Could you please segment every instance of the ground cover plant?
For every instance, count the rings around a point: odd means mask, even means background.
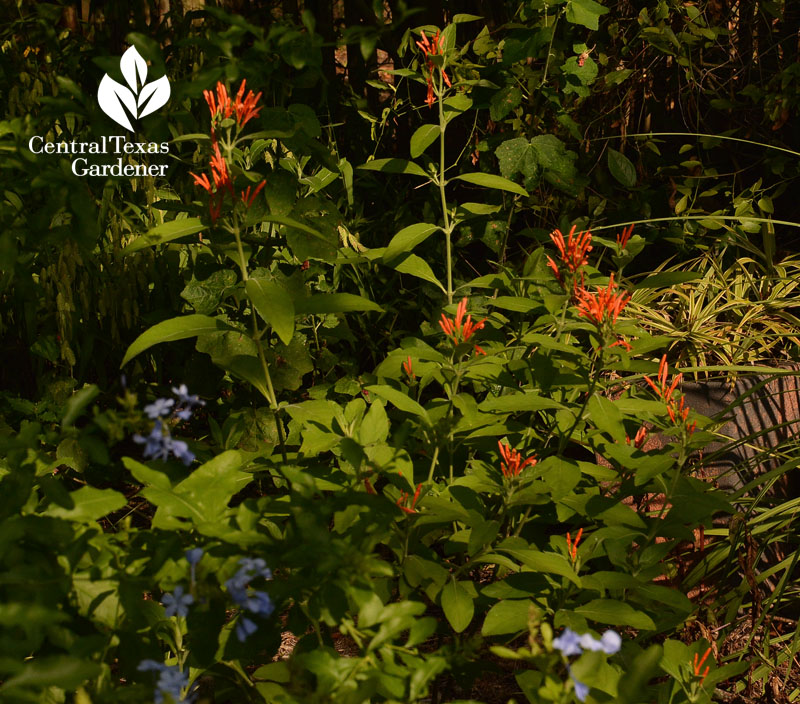
[[[362,4],[342,3],[21,3],[0,27],[1,275],[0,327],[8,359],[0,375],[0,700],[11,702],[331,702],[791,702],[800,697],[797,562],[798,403],[795,202],[798,156],[794,125],[800,17],[792,2],[602,3],[591,0]],[[44,143],[88,144],[131,144],[96,177],[74,168],[81,147],[44,149]],[[695,398],[720,379],[737,390],[703,416]],[[763,389],[781,389],[780,418],[753,401]],[[126,164],[158,167],[124,176]]]

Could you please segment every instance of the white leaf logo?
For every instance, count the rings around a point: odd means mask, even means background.
[[[106,74],[101,81],[98,93],[98,101],[101,108],[110,118],[130,131],[134,131],[129,114],[134,118],[141,118],[154,112],[168,101],[171,91],[166,75],[146,85],[147,64],[133,45],[121,57],[120,68],[129,88],[115,81]]]

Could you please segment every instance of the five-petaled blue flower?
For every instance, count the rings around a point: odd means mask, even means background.
[[[602,651],[609,655],[614,654],[620,650],[621,646],[621,637],[614,631],[609,629],[602,635],[600,640],[596,640],[588,633],[580,637],[580,646],[587,650],[594,651]]]
[[[564,656],[579,655],[583,652],[580,646],[581,637],[575,632],[568,628],[565,628],[561,636],[553,640],[553,646],[557,649],[561,651]]]
[[[167,617],[171,617],[177,614],[178,616],[185,617],[188,615],[188,608],[194,601],[192,594],[184,594],[183,586],[176,586],[173,594],[167,593],[162,597],[162,603],[165,607],[165,613]]]
[[[169,695],[174,704],[189,704],[194,697],[181,698],[181,692],[188,684],[188,673],[182,672],[178,666],[168,666],[155,660],[147,659],[140,662],[137,668],[140,672],[153,671],[158,672],[158,678],[154,695],[154,704],[162,704],[164,700],[164,695]]]
[[[159,398],[151,404],[144,407],[144,412],[149,418],[154,420],[162,416],[168,416],[171,412],[171,408],[175,403],[173,399]]]
[[[242,558],[239,563],[241,568],[229,579],[225,583],[232,600],[245,612],[266,617],[273,613],[275,606],[268,594],[262,591],[248,591],[249,582],[259,576],[268,579],[272,579],[272,573],[262,558]],[[254,620],[242,615],[236,625],[236,637],[243,643],[258,627]]]
[[[205,402],[196,395],[189,395],[186,384],[182,384],[178,387],[172,387],[172,391],[178,398],[178,402],[182,407],[175,411],[175,415],[183,420],[187,420],[191,417],[194,406],[204,406]]]

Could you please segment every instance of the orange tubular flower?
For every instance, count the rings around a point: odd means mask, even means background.
[[[568,548],[568,552],[572,562],[574,563],[576,558],[577,554],[578,545],[581,539],[583,531],[583,528],[580,528],[576,536],[574,543],[572,543],[570,534],[571,533],[567,532],[566,537]]]
[[[256,107],[257,102],[260,100],[262,93],[260,92],[255,96],[252,90],[248,92],[247,96],[243,99],[246,81],[247,79],[243,80],[237,93],[233,108],[236,114],[236,122],[241,129],[251,119],[259,115],[261,107]]]
[[[423,29],[421,33],[422,40],[415,42],[422,51],[426,58],[427,75],[426,79],[427,83],[427,89],[426,104],[430,107],[435,103],[436,99],[434,92],[433,81],[433,74],[435,67],[434,63],[430,57],[436,55],[442,55],[444,48],[444,39],[438,30],[435,36],[430,40],[425,34]],[[444,81],[448,87],[452,86],[451,81],[443,69],[441,73]]]
[[[645,426],[641,426],[637,432],[634,438],[633,444],[636,449],[640,449],[644,443],[646,439],[648,432],[647,428]],[[631,444],[630,438],[626,434],[626,440],[627,444]]]
[[[213,123],[217,118],[222,119],[230,117],[233,111],[233,106],[227,93],[227,89],[222,82],[218,82],[216,86],[216,96],[211,90],[204,90],[203,94],[209,107],[212,120],[212,133],[213,131]]]
[[[577,289],[579,314],[588,319],[598,327],[603,325],[604,320],[608,320],[612,325],[616,323],[617,317],[630,299],[630,295],[623,293],[615,293],[617,286],[612,272],[607,289],[598,288],[597,294],[591,294],[585,289]],[[614,345],[623,343],[618,341]]]
[[[504,444],[498,440],[498,445],[502,459],[501,466],[501,471],[506,478],[517,477],[526,466],[533,466],[538,462],[533,456],[523,460],[520,452],[511,448],[508,444]]]
[[[422,486],[422,482],[417,486],[409,508],[408,503],[410,496],[407,492],[401,490],[401,495],[396,503],[401,510],[409,514],[414,514],[419,512],[415,508],[419,498]]]
[[[684,423],[689,434],[693,433],[696,428],[696,420],[690,425],[687,420],[690,409],[685,404],[685,398],[681,392],[676,398],[674,393],[682,379],[682,373],[678,374],[669,385],[668,376],[668,366],[666,360],[666,354],[664,354],[659,365],[658,379],[660,386],[656,385],[649,377],[645,376],[644,379],[654,391],[666,404],[668,413],[673,424]]]
[[[466,321],[464,321],[468,300],[465,296],[458,305],[456,315],[454,320],[449,318],[442,313],[439,324],[444,333],[451,338],[454,344],[468,341],[476,331],[482,329],[485,323],[485,318],[481,321],[473,324],[471,315],[466,316]],[[476,344],[475,349],[478,354],[487,354]]]
[[[416,375],[414,374],[412,364],[412,360],[411,356],[408,356],[406,361],[402,362],[402,367],[408,376],[412,380],[416,379]]]
[[[623,250],[626,246],[632,234],[634,226],[632,223],[629,227],[624,229],[622,233],[617,235],[616,238],[617,244],[620,250]]]
[[[214,146],[214,152],[210,162],[214,184],[218,192],[224,187],[229,191],[232,197],[234,196],[233,190],[233,186],[226,162],[219,149],[219,146],[215,141]]]
[[[701,676],[701,669],[712,649],[710,646],[705,652],[701,659],[698,660],[698,654],[695,652],[693,663],[694,676],[701,677],[700,683],[702,683],[710,670],[710,665],[707,665]]]
[[[560,230],[556,229],[549,236],[559,251],[561,260],[570,272],[574,273],[581,267],[588,263],[587,254],[592,250],[591,241],[591,235],[589,231],[579,233],[576,238],[575,234],[576,226],[572,226],[566,242]],[[548,265],[554,272],[560,283],[564,284],[559,267],[552,258],[548,256]]]
[[[252,204],[259,192],[264,188],[266,181],[263,179],[255,189],[251,196],[251,186],[248,186],[245,190],[241,192],[241,199],[248,209]]]

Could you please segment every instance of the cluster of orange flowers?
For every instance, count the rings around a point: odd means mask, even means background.
[[[582,232],[575,236],[576,226],[572,226],[567,241],[559,229],[554,230],[549,236],[559,251],[562,262],[571,274],[575,274],[580,268],[588,263],[587,255],[592,249],[590,232]],[[547,261],[548,265],[553,271],[556,277],[563,287],[565,283],[558,265],[548,254]]]
[[[533,457],[529,457],[523,461],[521,453],[517,450],[510,447],[511,446],[498,441],[498,445],[502,459],[501,468],[504,477],[508,478],[517,477],[526,466],[534,466],[538,461]]]
[[[235,201],[235,195],[230,171],[219,147],[216,132],[216,123],[234,115],[239,128],[243,127],[248,121],[259,114],[261,107],[256,105],[262,93],[255,95],[251,91],[244,97],[246,80],[243,80],[235,99],[231,99],[224,84],[217,82],[216,93],[209,90],[203,92],[211,114],[211,132],[213,151],[210,161],[211,179],[205,174],[200,175],[190,172],[195,184],[208,192],[210,196],[209,205],[210,217],[213,225],[220,216],[226,190]],[[254,190],[249,186],[240,193],[241,200],[247,208],[251,206],[259,192],[264,188],[266,181],[262,180]]]
[[[396,503],[400,509],[406,513],[410,514],[419,513],[415,508],[421,492],[422,483],[418,484],[414,493],[413,498],[411,498],[410,494],[401,490],[401,495]],[[411,500],[409,506],[409,498]]]
[[[442,56],[444,48],[444,39],[438,30],[431,40],[425,34],[424,30],[421,31],[422,41],[415,41],[425,55],[426,59],[427,74],[426,78],[427,82],[427,92],[426,103],[430,108],[436,101],[433,84],[433,74],[435,66],[433,60],[429,57],[437,55]],[[445,71],[441,70],[442,78],[448,87],[452,86],[451,82]]]
[[[454,344],[468,341],[475,331],[482,329],[486,319],[474,324],[469,314],[464,322],[468,300],[466,297],[462,299],[457,308],[455,319],[450,319],[442,313],[439,324],[444,333],[451,338]],[[476,353],[483,355],[487,354],[482,348],[476,344],[475,349]]]
[[[403,369],[412,381],[416,379],[416,376],[413,370],[412,359],[410,355],[406,359],[402,364]]]
[[[212,139],[216,140],[215,127],[215,122],[231,117],[235,112],[235,117],[238,127],[242,128],[250,119],[259,115],[262,106],[256,106],[263,93],[254,95],[252,89],[245,97],[244,93],[246,83],[246,79],[242,81],[234,101],[229,97],[225,85],[218,81],[216,88],[216,95],[211,90],[205,90],[203,94],[209,107],[212,119]]]
[[[559,252],[562,267],[551,257],[547,256],[547,264],[553,271],[562,288],[567,288],[567,278],[571,279],[573,290],[573,300],[578,303],[579,315],[588,319],[600,330],[606,322],[613,326],[621,312],[630,300],[630,295],[617,290],[618,285],[614,280],[613,272],[606,288],[598,287],[594,294],[585,288],[582,267],[588,263],[587,255],[592,249],[590,232],[575,233],[577,227],[573,226],[567,238],[557,229],[549,235]],[[617,236],[617,242],[624,248],[631,235],[633,226],[629,226],[622,234]],[[631,345],[620,336],[610,347],[619,345],[630,351]]]
[[[677,374],[670,385],[668,377],[668,367],[665,353],[659,365],[658,379],[660,386],[656,385],[649,377],[645,376],[645,380],[659,397],[666,403],[669,416],[673,423],[677,424],[680,417],[680,422],[685,424],[686,430],[691,434],[696,429],[697,421],[690,424],[686,421],[690,410],[685,404],[684,394],[680,393],[675,397],[675,392],[682,379],[682,373]]]

